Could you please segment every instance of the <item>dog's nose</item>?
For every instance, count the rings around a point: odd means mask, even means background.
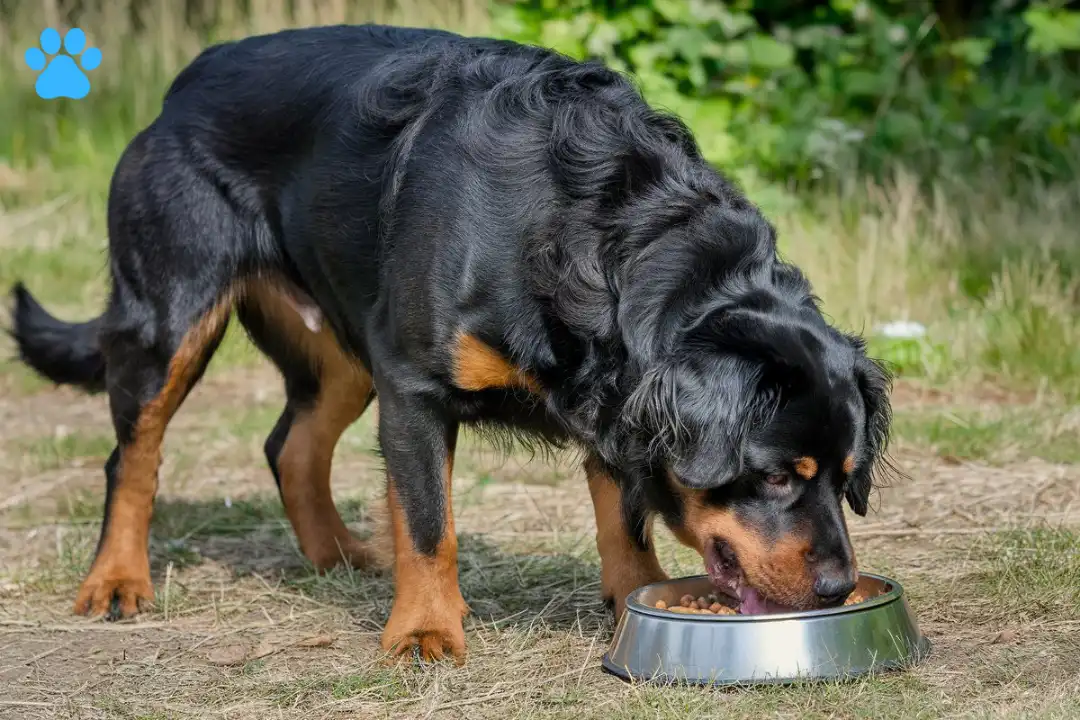
[[[817,597],[820,604],[827,606],[840,605],[856,587],[856,582],[852,572],[844,568],[837,567],[833,568],[823,567],[816,572],[813,590]]]

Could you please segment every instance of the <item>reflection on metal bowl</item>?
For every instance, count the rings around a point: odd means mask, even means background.
[[[657,601],[677,606],[682,595],[705,596],[714,591],[707,576],[680,578],[642,587],[630,594],[610,648],[603,660],[604,669],[622,678],[641,681],[680,682],[715,685],[775,683],[851,678],[872,672],[902,668],[919,662],[929,653],[929,641],[922,636],[899,583],[883,576],[863,573],[856,592],[867,598],[864,602],[821,610],[759,615],[733,615],[683,614],[655,608]]]

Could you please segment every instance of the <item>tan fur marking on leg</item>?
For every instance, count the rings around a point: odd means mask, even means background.
[[[642,550],[633,543],[624,521],[621,506],[621,492],[615,481],[604,472],[598,463],[589,460],[585,466],[597,527],[596,543],[601,559],[601,583],[603,596],[614,601],[616,618],[620,617],[625,608],[625,599],[629,593],[641,586],[668,579],[657,559],[651,541],[647,550]]]
[[[466,647],[462,621],[468,610],[460,592],[458,577],[457,550],[458,545],[451,506],[451,490],[452,458],[448,458],[445,471],[445,510],[443,522],[443,536],[432,557],[415,550],[405,509],[401,504],[392,480],[388,478],[388,499],[394,543],[394,605],[381,640],[382,648],[393,655],[400,655],[417,646],[425,660],[441,660],[448,652],[458,664],[465,661]]]
[[[247,301],[257,305],[261,314],[292,342],[297,352],[306,355],[319,377],[320,389],[313,407],[296,414],[277,459],[278,472],[285,509],[303,552],[312,564],[320,570],[328,569],[343,561],[355,567],[365,568],[373,564],[369,547],[354,537],[342,521],[331,492],[331,472],[334,449],[343,432],[360,416],[371,401],[374,387],[370,373],[344,351],[327,323],[320,323],[318,331],[312,331],[302,315],[297,312],[291,292],[270,280],[249,283],[246,290]]]
[[[139,606],[153,603],[148,554],[149,531],[165,429],[205,360],[206,351],[223,333],[232,308],[232,296],[221,300],[186,333],[169,364],[164,384],[158,394],[141,409],[133,430],[131,441],[121,449],[108,511],[108,521],[99,551],[89,574],[80,589],[75,602],[75,612],[79,614],[102,615],[109,612],[113,597],[117,598],[120,617],[129,617],[139,612]]]

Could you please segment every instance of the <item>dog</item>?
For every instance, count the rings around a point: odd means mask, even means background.
[[[464,660],[466,649],[450,488],[457,429],[465,423],[581,450],[595,514],[603,596],[619,615],[631,590],[665,578],[652,544],[653,519],[660,518],[680,541],[700,552],[713,583],[749,613],[839,605],[856,585],[857,571],[841,502],[864,516],[875,479],[887,464],[890,376],[858,339],[828,325],[803,273],[778,257],[775,229],[732,183],[706,163],[685,124],[648,106],[628,78],[595,62],[578,62],[546,49],[437,31],[379,26],[339,26],[286,31],[211,47],[180,72],[165,96],[160,116],[129,143],[112,177],[108,207],[110,294],[104,315],[84,323],[65,323],[49,315],[21,284],[14,288],[13,332],[22,360],[50,380],[107,393],[118,446],[107,461],[104,519],[95,559],[74,603],[76,613],[129,618],[153,598],[147,542],[163,435],[171,417],[200,378],[233,314],[284,377],[287,402],[264,447],[301,551],[316,568],[370,565],[373,550],[349,534],[330,497],[330,460],[340,434],[378,397],[378,438],[386,469],[396,597],[380,643],[387,652]]]

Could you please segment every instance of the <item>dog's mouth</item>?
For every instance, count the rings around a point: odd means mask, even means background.
[[[721,539],[715,538],[706,543],[705,554],[705,567],[711,581],[716,590],[738,601],[738,613],[747,615],[789,612],[792,608],[776,603],[748,584],[735,552],[727,542]]]

